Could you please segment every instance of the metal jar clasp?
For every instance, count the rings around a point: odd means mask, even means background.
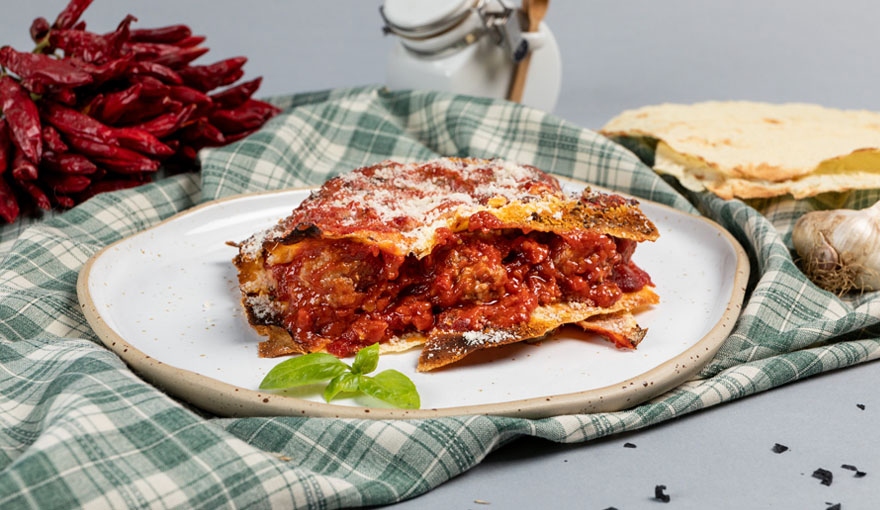
[[[402,27],[391,22],[385,14],[383,5],[378,9],[384,22],[383,33],[400,36],[409,50],[427,56],[436,56],[452,52],[475,42],[484,36],[491,37],[494,42],[503,48],[512,62],[518,63],[527,55],[531,48],[530,41],[523,35],[524,13],[519,9],[512,7],[504,0],[476,0],[470,8],[458,13],[451,13],[449,17],[424,25],[412,27]],[[444,44],[426,49],[417,43],[443,36],[453,36]],[[473,15],[480,21],[463,29],[459,28]],[[462,33],[455,34],[456,29]]]

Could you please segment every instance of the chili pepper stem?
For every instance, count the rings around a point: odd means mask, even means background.
[[[36,45],[32,51],[32,53],[37,54],[42,54],[49,45],[49,34],[51,31],[45,35]]]

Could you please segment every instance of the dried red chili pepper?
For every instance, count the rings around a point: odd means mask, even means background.
[[[31,80],[42,85],[53,85],[65,87],[75,87],[89,84],[94,80],[90,74],[77,68],[68,61],[55,58],[45,54],[20,52],[9,46],[3,46],[0,50],[0,65],[15,73],[23,80]]]
[[[52,87],[44,93],[44,99],[52,101],[69,106],[74,106],[78,103],[75,89],[67,88]]]
[[[197,105],[191,105],[184,106],[181,110],[158,115],[145,122],[139,124],[133,127],[149,132],[158,138],[162,139],[176,132],[182,126],[184,122],[188,121],[197,108]]]
[[[50,49],[63,51],[66,56],[78,58],[88,63],[99,65],[113,59],[115,55],[111,44],[104,36],[83,30],[65,29],[56,29],[49,32],[48,45]]]
[[[219,92],[210,95],[211,100],[220,108],[225,109],[236,108],[252,97],[261,85],[262,77],[259,77],[252,80],[241,83],[227,88]]]
[[[208,48],[197,46],[185,47],[181,48],[174,46],[178,51],[169,51],[155,57],[153,62],[164,65],[172,69],[178,69],[183,68],[209,51]]]
[[[120,54],[123,46],[129,38],[130,34],[130,26],[132,22],[136,22],[137,18],[129,14],[119,23],[115,31],[104,35],[104,37],[107,41],[114,57]]]
[[[84,155],[77,153],[70,153],[66,152],[62,153],[46,152],[40,166],[59,174],[84,175],[96,174],[98,167]]]
[[[166,97],[156,99],[139,101],[138,100],[137,104],[127,110],[123,116],[115,123],[118,125],[132,126],[139,124],[162,114],[176,112],[183,108],[183,104]]]
[[[160,43],[127,41],[123,46],[123,50],[126,54],[130,54],[134,56],[135,60],[142,61],[151,61],[159,56],[172,51],[176,51],[180,49],[173,45]]]
[[[175,85],[182,85],[184,82],[182,78],[177,72],[166,66],[152,62],[141,61],[133,63],[129,68],[128,71],[129,76],[146,76],[155,78],[166,84]]]
[[[13,79],[8,75],[2,75],[0,79],[0,109],[5,117],[14,143],[30,161],[39,161],[42,155],[42,144],[40,120],[38,109],[28,93]]]
[[[138,42],[167,43],[174,43],[191,36],[191,29],[186,25],[178,24],[146,29],[131,29],[129,37],[131,41]]]
[[[163,65],[172,69],[178,69],[187,65],[209,51],[209,49],[201,46],[195,46],[181,47],[173,44],[161,43],[133,42],[128,42],[123,45],[123,51],[133,56],[135,60],[150,62],[157,64]]]
[[[42,83],[37,80],[31,79],[21,79],[23,80],[18,80],[20,84],[24,89],[30,93],[32,97],[37,97],[45,95],[49,91],[49,87]]]
[[[215,88],[227,86],[232,84],[236,82],[244,76],[244,69],[238,69],[233,71],[229,74],[222,78],[217,84]]]
[[[76,205],[76,201],[72,197],[55,193],[55,196],[54,196],[57,207],[67,209],[74,207]]]
[[[0,216],[6,223],[12,223],[17,219],[20,212],[20,208],[18,202],[15,192],[9,184],[4,178],[0,177]]]
[[[11,173],[17,181],[32,181],[37,179],[39,175],[36,165],[25,156],[22,151],[18,150],[13,152]]]
[[[113,128],[106,125],[95,119],[76,110],[55,103],[47,102],[42,105],[43,118],[47,122],[66,135],[69,143],[71,136],[88,139],[103,144],[119,145],[115,137]]]
[[[169,97],[174,100],[178,101],[183,104],[194,104],[201,108],[207,107],[213,104],[212,99],[205,93],[183,85],[169,87]]]
[[[37,17],[32,22],[29,32],[32,39],[35,43],[40,44],[47,35],[51,27],[48,21],[42,17]]]
[[[104,94],[99,92],[98,92],[89,99],[80,109],[81,112],[87,115],[94,117],[99,117],[102,102],[104,101]],[[70,106],[69,104],[64,106]]]
[[[223,79],[217,86],[218,87],[229,85],[241,79],[244,75],[244,69],[239,69],[232,72]]]
[[[182,48],[187,47],[197,46],[202,43],[206,40],[206,36],[197,35],[193,35],[180,40],[174,43],[177,46]]]
[[[56,195],[56,207],[60,209],[70,209],[77,205],[77,203],[83,200],[76,199],[70,196],[64,195]]]
[[[72,194],[84,191],[92,182],[90,178],[84,175],[50,175],[44,176],[44,181],[53,193]]]
[[[198,151],[195,147],[188,145],[181,145],[178,149],[178,154],[183,160],[188,161],[194,161],[197,157]]]
[[[135,76],[132,82],[140,84],[142,86],[141,95],[143,98],[150,99],[162,98],[170,95],[170,86],[151,76],[144,75]]]
[[[160,166],[158,161],[144,157],[134,151],[130,151],[124,155],[116,155],[119,157],[103,157],[95,156],[94,158],[96,163],[113,172],[125,175],[128,174],[148,174],[156,172]],[[138,158],[130,156],[130,154],[138,154]],[[121,151],[128,149],[117,148]]]
[[[5,118],[0,118],[0,175],[2,175],[7,169],[11,163],[12,153],[12,142],[10,132]]]
[[[58,49],[64,51],[66,57],[70,56],[79,58],[86,62],[98,65],[120,58],[122,45],[128,37],[129,25],[137,19],[129,14],[120,23],[116,30],[105,35],[95,33],[83,30],[69,29],[57,29],[50,31],[48,39],[48,47],[53,50]]]
[[[228,132],[233,133],[243,131],[250,131],[259,127],[265,123],[268,119],[280,112],[280,109],[268,103],[259,100],[249,99],[244,103],[234,109],[216,110],[211,113],[209,117],[211,123],[225,133]]]
[[[201,147],[219,145],[243,137],[254,130],[258,121],[278,112],[250,102],[262,79],[257,79],[237,86],[233,85],[243,74],[244,56],[228,59],[205,66],[192,66],[192,62],[207,52],[204,36],[196,35],[184,24],[145,29],[131,27],[136,18],[127,15],[112,32],[102,34],[86,31],[86,23],[79,19],[92,0],[71,0],[51,25],[45,18],[34,18],[29,32],[38,47],[31,53],[21,53],[9,47],[0,49],[0,67],[9,73],[0,88],[0,174],[6,171],[5,190],[0,185],[0,217],[12,222],[20,213],[12,207],[32,201],[40,208],[69,207],[95,193],[134,186],[149,181],[161,162],[169,172],[198,170],[197,152]],[[7,208],[2,194],[6,191],[13,202]],[[212,96],[208,92],[229,85],[228,89]]]
[[[59,14],[52,26],[54,29],[67,29],[73,27],[78,21],[82,14],[92,2],[92,0],[71,0]]]
[[[46,194],[36,182],[32,181],[21,181],[16,184],[21,188],[26,191],[37,207],[43,210],[47,210],[51,209],[51,202]]]
[[[104,144],[90,139],[73,136],[69,136],[68,141],[69,145],[77,151],[88,156],[95,164],[112,171],[125,174],[148,172],[155,172],[160,166],[159,161],[145,156],[135,151],[118,146]]]
[[[120,146],[137,151],[143,154],[162,158],[170,156],[174,154],[174,150],[149,132],[142,129],[131,127],[115,128],[115,137],[119,140]]]
[[[68,147],[57,130],[50,125],[42,125],[41,134],[45,151],[44,150],[43,159],[44,159],[50,151],[57,153],[63,153],[68,151]]]
[[[247,61],[247,57],[233,57],[212,64],[199,66],[191,66],[177,71],[185,84],[202,91],[209,91],[221,86],[231,84],[241,76],[241,69]]]
[[[226,143],[224,136],[220,129],[214,126],[205,118],[199,118],[195,121],[189,123],[182,128],[179,134],[179,138],[183,141],[198,147],[211,146],[219,146]]]
[[[134,85],[122,90],[108,93],[90,105],[89,115],[96,118],[106,124],[114,124],[125,114],[126,110],[138,101],[145,86],[141,83],[135,83]]]
[[[89,73],[93,78],[92,87],[102,85],[107,82],[115,80],[123,76],[126,72],[133,58],[131,55],[124,55],[102,64],[95,64],[73,56],[69,57],[65,57],[73,66]]]

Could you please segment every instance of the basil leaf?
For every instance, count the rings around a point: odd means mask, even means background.
[[[260,384],[259,389],[281,389],[288,388],[321,382],[331,379],[349,370],[348,366],[336,357],[327,353],[310,353],[285,360],[274,367],[269,371]]]
[[[326,402],[330,402],[334,398],[340,394],[345,393],[356,393],[359,389],[359,378],[362,376],[349,372],[345,372],[333,378],[328,384],[323,393],[323,396]]]
[[[405,375],[397,370],[387,369],[373,376],[362,376],[358,388],[364,393],[400,408],[409,409],[418,409],[420,405],[420,397],[414,383]]]
[[[359,374],[367,374],[373,371],[377,368],[379,359],[379,344],[376,343],[372,345],[361,349],[356,354],[351,369],[352,373]]]
[[[401,372],[389,369],[373,376],[364,375],[377,369],[379,358],[379,344],[374,344],[359,350],[351,366],[334,356],[327,353],[312,353],[288,359],[273,367],[260,384],[260,389],[274,390],[319,383],[330,380],[323,392],[324,400],[328,402],[344,394],[353,395],[364,394],[383,401],[399,408],[416,409],[420,408],[420,397],[413,382]]]

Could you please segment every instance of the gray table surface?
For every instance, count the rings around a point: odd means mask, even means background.
[[[490,455],[479,466],[423,496],[394,506],[404,509],[564,508],[787,509],[870,509],[880,507],[880,442],[875,439],[880,423],[880,367],[872,363],[815,377],[632,433],[576,445],[560,445],[533,439],[519,440]],[[833,107],[880,110],[880,70],[874,53],[880,48],[879,3],[868,0],[817,1],[751,0],[709,2],[682,0],[618,2],[561,0],[552,2],[546,20],[561,47],[564,81],[555,114],[584,127],[596,129],[622,110],[655,103],[729,99],[817,103]],[[393,40],[382,35],[377,2],[346,0],[315,2],[264,0],[153,0],[149,2],[97,0],[83,16],[92,30],[111,31],[125,14],[134,14],[142,28],[183,22],[207,37],[208,52],[202,63],[240,55],[249,56],[246,77],[264,76],[261,97],[384,82],[386,56]],[[27,29],[35,16],[53,19],[66,0],[1,1],[0,42],[22,50],[32,48]],[[832,485],[823,485],[812,473],[823,468],[834,474]],[[665,485],[669,503],[653,499],[657,485]],[[772,451],[776,443],[789,447],[783,454]],[[855,466],[864,476],[842,467]]]

